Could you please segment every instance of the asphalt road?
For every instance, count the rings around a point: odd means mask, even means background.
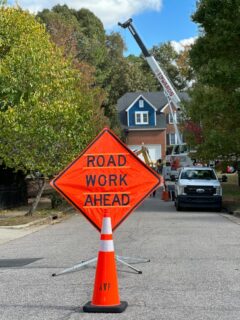
[[[124,266],[118,265],[118,276],[121,300],[127,301],[129,305],[123,314],[86,314],[82,312],[82,306],[91,299],[93,288],[95,270],[94,265],[77,272],[57,277],[51,277],[51,273],[60,271],[84,259],[96,256],[99,245],[99,235],[91,225],[80,215],[58,224],[47,227],[24,237],[0,245],[0,320],[31,320],[36,319],[45,320],[114,319],[154,320],[158,319],[171,320],[209,320],[240,320],[240,225],[218,213],[210,212],[176,212],[172,203],[163,202],[156,198],[148,198],[143,205],[124,222],[114,234],[115,250],[120,255],[151,258],[151,262],[134,265],[142,270],[143,274],[136,274]]]

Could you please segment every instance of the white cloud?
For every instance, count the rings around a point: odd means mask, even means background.
[[[19,0],[18,3],[22,8],[27,9],[32,12],[40,11],[45,8],[51,8],[57,4],[67,4],[69,8],[73,8],[78,10],[82,8],[86,8],[93,12],[96,16],[100,18],[106,28],[110,28],[117,25],[118,21],[122,22],[126,20],[132,16],[140,13],[147,10],[159,11],[162,6],[162,0],[102,0],[67,0],[63,1],[59,0],[41,0],[37,1],[31,0]]]
[[[183,48],[186,46],[192,45],[195,41],[196,41],[197,37],[192,37],[190,38],[181,40],[177,42],[178,41],[171,41],[171,43],[174,48],[177,52],[179,52],[185,49]]]

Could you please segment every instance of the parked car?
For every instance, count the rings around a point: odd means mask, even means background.
[[[219,180],[214,169],[211,167],[184,167],[180,169],[178,178],[175,184],[175,202],[176,210],[179,211],[184,208],[211,208],[220,211],[222,207],[222,188]]]

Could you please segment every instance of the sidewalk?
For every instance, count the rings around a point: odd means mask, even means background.
[[[38,206],[37,211],[42,210],[49,210],[49,214],[44,217],[34,219],[26,223],[10,225],[5,226],[0,224],[0,245],[7,242],[20,238],[40,230],[51,224],[57,223],[61,221],[66,218],[65,213],[66,212],[74,210],[70,207],[61,210],[61,209],[51,212],[51,204],[49,198],[42,198]],[[17,208],[10,209],[6,210],[0,210],[0,221],[6,219],[10,219],[16,217],[24,217],[28,210],[31,204],[31,199],[28,205]]]
[[[20,238],[37,231],[47,226],[47,224],[43,225],[32,226],[27,228],[18,229],[7,227],[0,227],[0,245],[7,242]]]

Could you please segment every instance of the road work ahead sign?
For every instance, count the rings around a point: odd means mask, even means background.
[[[113,132],[106,128],[96,137],[88,147],[51,182],[51,185],[59,192],[77,209],[101,232],[102,220],[104,213],[109,213],[111,216],[113,230],[117,228],[123,221],[160,183],[160,179],[157,173],[146,165],[130,150],[126,146]]]

